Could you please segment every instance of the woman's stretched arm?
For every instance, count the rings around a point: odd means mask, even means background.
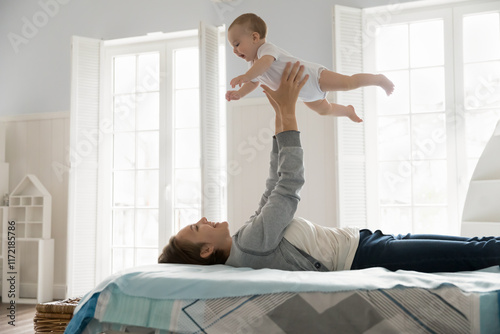
[[[270,155],[270,160],[269,173],[268,177],[266,181],[266,188],[260,199],[259,205],[257,209],[254,214],[250,217],[250,221],[260,214],[263,206],[267,203],[268,199],[278,180],[278,146],[276,136],[274,136],[272,143],[272,149]]]
[[[255,212],[250,218],[250,221],[261,212],[262,208],[266,203],[272,191],[275,187],[278,180],[278,145],[276,135],[283,131],[283,127],[280,108],[274,101],[275,100],[269,99],[275,111],[275,136],[273,136],[272,145],[272,149],[270,154],[270,158],[269,175],[266,181],[266,188],[260,200],[258,208]]]
[[[278,145],[276,137],[277,134],[283,132],[283,127],[281,107],[278,104],[267,92],[266,95],[268,98],[275,111],[275,136],[273,136],[272,149],[270,155],[270,160],[269,173],[268,177],[266,181],[266,188],[260,200],[259,205],[257,209],[254,214],[250,217],[250,221],[261,212],[262,208],[267,202],[270,195],[272,191],[275,187],[278,180]],[[276,99],[281,101],[285,98],[282,95],[279,100],[278,96]],[[294,113],[295,104],[294,102],[292,107]],[[297,129],[297,125],[295,120],[295,129]]]
[[[300,198],[299,193],[304,183],[303,156],[295,113],[295,104],[300,90],[307,80],[307,76],[302,79],[303,69],[297,62],[290,70],[290,64],[285,68],[280,86],[277,91],[273,91],[264,85],[265,92],[276,112],[277,118],[281,120],[281,126],[277,126],[277,133],[273,142],[273,151],[271,155],[270,177],[257,214],[237,233],[238,245],[248,251],[265,252],[275,248],[279,243],[286,228],[294,216]]]

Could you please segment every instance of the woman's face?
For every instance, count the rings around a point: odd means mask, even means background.
[[[195,224],[189,225],[185,227],[178,232],[177,237],[180,240],[186,240],[192,243],[200,243],[213,245],[217,249],[226,249],[228,242],[231,238],[229,228],[227,222],[210,222],[204,217]]]

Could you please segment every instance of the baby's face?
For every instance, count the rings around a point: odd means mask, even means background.
[[[233,52],[239,57],[243,59],[248,62],[251,61],[256,60],[258,47],[259,47],[258,40],[255,36],[244,27],[240,25],[234,25],[228,32],[228,40],[230,44],[233,48]]]

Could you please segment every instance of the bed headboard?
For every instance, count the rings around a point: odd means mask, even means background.
[[[464,236],[496,236],[500,235],[500,122],[499,120],[492,136],[479,159],[470,181],[469,187],[466,198],[462,218],[462,223],[461,234]]]

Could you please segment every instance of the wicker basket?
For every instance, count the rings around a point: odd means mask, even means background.
[[[36,305],[36,311],[34,319],[34,326],[35,334],[42,333],[64,333],[65,330],[73,315],[73,312],[81,298],[71,298],[66,300],[43,303]]]

